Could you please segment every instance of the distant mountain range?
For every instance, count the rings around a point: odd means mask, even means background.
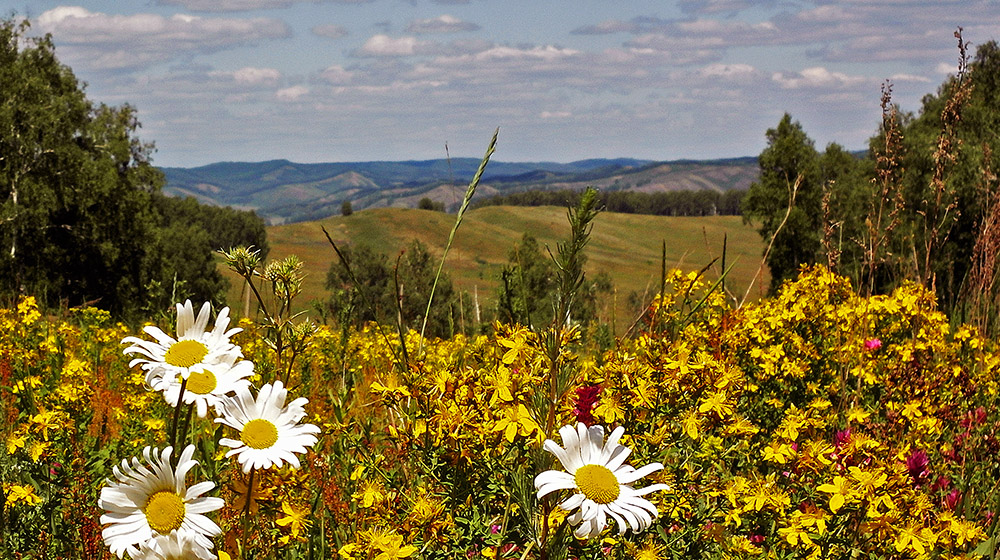
[[[223,162],[195,168],[162,168],[166,178],[165,193],[174,196],[192,196],[204,203],[253,210],[272,224],[313,220],[340,213],[343,202],[349,200],[354,210],[376,207],[416,207],[420,199],[427,197],[452,209],[459,204],[480,162],[475,157],[418,161],[330,163],[303,164],[280,160],[253,163]],[[536,189],[581,189],[591,185],[601,189],[655,191],[712,189],[718,191],[747,188],[759,175],[757,157],[699,161],[685,160],[665,162],[631,159],[589,159],[568,163],[540,162],[514,163],[493,161],[488,164],[475,198]]]

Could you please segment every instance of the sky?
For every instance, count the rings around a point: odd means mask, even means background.
[[[765,133],[789,112],[821,150],[832,141],[852,150],[864,148],[880,121],[880,88],[889,79],[895,101],[905,111],[919,111],[921,97],[933,93],[958,66],[957,27],[972,46],[1000,37],[1000,0],[682,0],[674,2],[646,0],[193,0],[0,0],[0,14],[31,20],[30,34],[51,33],[59,59],[71,67],[93,102],[136,107],[142,127],[138,137],[157,146],[152,161],[161,166],[192,167],[220,161],[290,160],[301,163],[481,157],[495,128],[501,129],[494,159],[502,161],[572,161],[589,158],[708,159],[758,155],[766,145]]]

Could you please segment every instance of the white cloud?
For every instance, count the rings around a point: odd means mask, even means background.
[[[890,81],[895,82],[907,82],[926,83],[930,83],[933,81],[931,79],[925,76],[916,75],[910,74],[901,73],[899,74],[895,74],[890,77]]]
[[[311,28],[312,33],[318,36],[334,39],[342,38],[349,34],[346,28],[342,26],[333,24],[328,24],[326,25],[319,25]]]
[[[318,3],[324,1],[345,4],[358,4],[367,3],[374,0],[158,0],[156,4],[180,6],[192,11],[211,12],[233,12],[283,8],[287,8],[297,3],[303,3],[307,2]]]
[[[436,47],[437,43],[419,40],[414,37],[401,37],[395,38],[382,34],[378,34],[371,37],[357,50],[355,54],[362,57],[369,56],[375,57],[394,56],[408,56],[433,51]]]
[[[376,34],[367,39],[363,45],[352,53],[355,57],[367,58],[371,57],[394,58],[414,56],[458,56],[482,52],[491,48],[492,44],[478,39],[460,40],[446,43],[435,41],[419,39],[411,36],[393,37],[383,34]]]
[[[638,28],[633,22],[627,22],[619,20],[606,20],[597,24],[582,26],[571,31],[572,34],[585,35],[593,35],[610,34],[626,32],[633,32]]]
[[[473,55],[477,60],[514,60],[533,59],[550,61],[567,58],[576,55],[581,51],[565,48],[561,48],[549,45],[525,48],[505,46],[496,46],[482,51]]]
[[[935,68],[936,72],[943,75],[947,75],[957,73],[957,68],[954,63],[950,63],[940,62]]]
[[[331,84],[339,85],[340,84],[345,84],[351,81],[353,73],[344,69],[342,66],[334,65],[325,69],[321,74],[322,79]]]
[[[275,92],[275,97],[280,100],[285,101],[295,101],[307,94],[311,91],[306,87],[301,85],[297,85],[281,89]]]
[[[572,116],[572,112],[568,111],[542,111],[539,115],[540,118],[545,119],[563,119],[568,118]]]
[[[448,33],[474,31],[481,29],[479,25],[469,22],[463,21],[450,15],[445,14],[435,18],[414,20],[406,27],[406,32],[411,33],[423,34],[436,33]]]
[[[811,67],[793,75],[786,75],[779,72],[772,74],[772,79],[786,89],[815,88],[829,89],[855,86],[870,81],[868,78],[848,75],[840,72],[832,72],[823,67]]]
[[[756,69],[751,65],[739,63],[729,64],[715,63],[704,67],[700,72],[702,76],[711,77],[734,78],[739,78],[749,76],[756,73]]]
[[[232,18],[205,18],[182,14],[166,17],[154,14],[112,15],[90,11],[80,7],[58,7],[43,13],[36,19],[40,28],[53,36],[60,49],[60,56],[75,66],[96,70],[114,70],[140,67],[155,63],[169,61],[189,53],[209,53],[272,39],[288,37],[291,32],[288,26],[279,20],[263,18],[244,19]]]
[[[268,84],[277,82],[281,78],[281,74],[278,70],[271,68],[244,67],[232,73],[234,80],[239,83],[254,84]]]
[[[746,0],[681,0],[678,4],[682,11],[689,13],[699,13],[703,14],[720,13],[735,13],[753,7],[759,7],[763,4],[769,4],[773,2],[764,2],[759,0],[755,2],[750,2]]]

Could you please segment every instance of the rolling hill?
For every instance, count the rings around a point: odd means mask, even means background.
[[[651,295],[659,282],[662,245],[666,243],[668,266],[697,271],[722,253],[723,235],[728,235],[727,261],[735,264],[727,283],[733,292],[742,296],[760,263],[763,243],[754,229],[733,216],[673,217],[601,213],[594,223],[586,268],[589,274],[605,271],[611,275],[615,286],[614,315],[619,331],[633,319],[635,311],[628,304],[630,293]],[[326,298],[324,284],[327,271],[336,258],[320,227],[325,227],[337,244],[366,243],[376,250],[394,256],[416,238],[439,258],[456,216],[427,210],[396,208],[373,208],[345,217],[338,215],[321,220],[268,227],[271,260],[295,254],[305,262],[307,275],[299,306],[307,310],[311,301]],[[553,248],[569,234],[565,208],[490,206],[467,212],[444,268],[457,288],[478,299],[481,307],[487,309],[493,304],[500,271],[507,262],[508,253],[525,232],[533,234],[541,244]],[[751,293],[756,297],[768,284],[765,266],[763,278],[757,280]],[[239,283],[234,281],[230,301],[238,301]],[[611,302],[606,302],[605,319],[611,321]],[[718,262],[709,276],[715,277],[721,269]]]
[[[224,162],[196,168],[163,168],[167,182],[164,192],[174,196],[193,196],[203,203],[254,210],[272,225],[320,219],[339,214],[343,201],[349,201],[355,210],[384,207],[416,207],[420,199],[427,197],[452,209],[458,205],[480,162],[474,157],[423,161],[302,164],[281,160],[254,163]],[[709,189],[719,191],[748,187],[759,174],[756,157],[723,160],[658,162],[630,159],[591,159],[568,163],[537,162],[533,163],[490,162],[476,196],[481,199],[497,194],[537,189],[581,189],[589,185],[604,189],[646,191]]]

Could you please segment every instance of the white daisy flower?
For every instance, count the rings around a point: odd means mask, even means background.
[[[192,371],[187,379],[182,399],[185,404],[195,404],[199,417],[206,417],[209,405],[221,413],[221,402],[241,388],[249,388],[250,382],[246,379],[254,374],[254,363],[242,359],[238,363],[236,354],[229,354],[217,363],[203,366],[200,371]],[[151,389],[162,392],[167,403],[172,407],[176,407],[182,384],[182,378],[156,377],[151,385]]]
[[[186,488],[185,474],[199,462],[192,459],[195,447],[190,444],[181,454],[176,469],[169,463],[173,448],[167,447],[162,453],[147,446],[143,452],[146,465],[133,456],[131,465],[125,460],[113,469],[116,481],[101,489],[99,506],[107,512],[100,517],[101,524],[108,524],[101,533],[111,552],[121,558],[126,551],[133,559],[140,553],[138,548],[156,537],[181,530],[203,548],[212,549],[211,537],[221,534],[221,528],[203,514],[222,508],[224,504],[221,498],[201,496],[216,486],[209,480]]]
[[[624,432],[624,427],[617,427],[604,443],[604,427],[597,425],[588,428],[582,422],[575,427],[565,426],[559,429],[565,449],[551,440],[544,441],[544,448],[557,457],[566,471],[549,470],[537,475],[534,481],[538,499],[558,490],[576,490],[574,494],[558,505],[565,511],[575,511],[567,520],[573,525],[579,525],[573,532],[580,539],[597,537],[606,527],[608,515],[615,520],[622,535],[628,529],[639,532],[649,528],[658,514],[656,507],[642,496],[658,490],[670,489],[666,484],[654,484],[637,490],[631,485],[644,476],[663,468],[661,463],[652,463],[637,470],[624,462],[632,450],[617,443]]]
[[[209,549],[200,544],[189,534],[180,529],[165,535],[159,535],[142,545],[136,554],[129,554],[133,560],[218,560],[218,556]]]
[[[235,396],[222,402],[222,416],[214,420],[240,431],[240,440],[222,438],[219,443],[231,448],[226,457],[235,456],[242,465],[244,473],[249,473],[251,469],[279,467],[286,461],[298,469],[300,465],[295,453],[306,453],[306,447],[315,445],[320,428],[311,424],[297,424],[306,414],[304,405],[309,401],[305,398],[297,398],[286,406],[287,391],[280,381],[262,386],[255,401],[247,388],[238,389]]]
[[[173,379],[179,375],[186,380],[192,371],[201,371],[204,367],[216,363],[230,355],[242,356],[240,348],[229,342],[230,337],[243,329],[237,328],[227,330],[230,321],[228,307],[221,310],[211,331],[206,331],[211,311],[211,304],[206,302],[195,318],[192,303],[188,300],[183,304],[177,303],[177,339],[171,337],[155,326],[146,326],[143,331],[157,340],[149,341],[134,337],[127,337],[121,342],[133,344],[124,350],[124,354],[142,354],[146,358],[138,357],[129,362],[130,367],[140,364],[146,372],[146,385],[152,387],[161,376]]]

